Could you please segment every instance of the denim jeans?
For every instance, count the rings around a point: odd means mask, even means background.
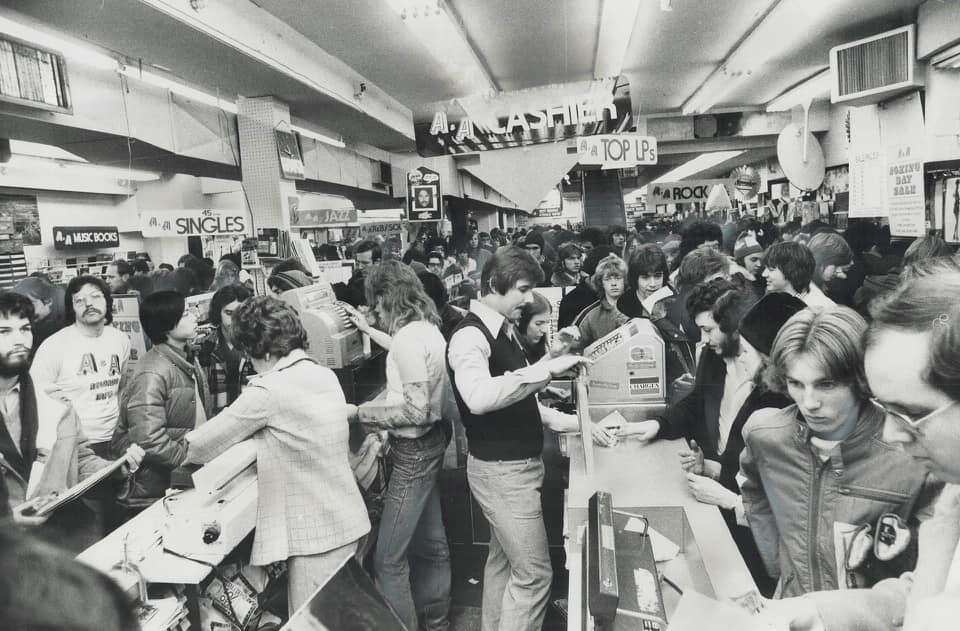
[[[485,461],[469,456],[467,466],[468,479],[472,493],[490,524],[491,536],[484,574],[482,602],[482,631],[541,631],[551,586],[552,572],[541,506],[541,489],[544,477],[544,465],[540,457],[514,461]]]
[[[418,631],[417,621],[419,616],[422,628],[428,631],[445,631],[448,627],[451,575],[450,554],[443,523],[437,481],[447,440],[442,430],[436,423],[429,433],[417,439],[390,437],[393,470],[388,484],[374,557],[374,571],[376,583],[409,631]]]

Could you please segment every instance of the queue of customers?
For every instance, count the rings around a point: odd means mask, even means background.
[[[626,440],[687,439],[677,462],[694,497],[719,509],[761,593],[771,599],[764,614],[788,617],[797,629],[933,629],[960,614],[954,586],[960,578],[960,463],[957,458],[960,390],[960,262],[933,236],[915,241],[905,252],[882,251],[878,229],[853,225],[844,236],[824,226],[771,228],[745,218],[725,250],[721,225],[697,220],[673,233],[585,230],[578,234],[555,229],[512,235],[472,235],[453,255],[418,238],[401,259],[372,242],[358,244],[355,277],[337,288],[355,325],[388,351],[385,397],[349,406],[333,372],[312,362],[297,311],[271,296],[255,296],[238,280],[218,288],[211,304],[212,332],[197,344],[196,318],[179,291],[155,291],[143,297],[140,320],[153,347],[128,373],[129,342],[109,326],[111,287],[96,277],[77,277],[67,286],[63,303],[66,326],[36,346],[30,327],[42,318],[36,300],[0,292],[0,385],[7,383],[0,440],[5,499],[0,508],[14,521],[42,533],[58,526],[22,513],[42,438],[58,456],[54,483],[49,460],[42,489],[62,488],[120,456],[127,458],[127,469],[82,505],[92,532],[102,534],[162,496],[175,470],[186,463],[205,463],[241,439],[255,439],[261,499],[251,563],[288,562],[291,612],[371,536],[373,579],[408,629],[449,627],[451,558],[441,512],[438,479],[454,423],[466,429],[469,490],[491,526],[489,550],[483,576],[482,625],[485,630],[541,629],[549,598],[552,574],[541,505],[544,432],[578,431],[577,418],[541,403],[538,395],[550,381],[590,368],[579,352],[632,318],[649,318],[665,341],[669,404],[663,417],[623,425],[598,423],[592,437],[601,448]],[[371,525],[348,444],[349,424],[360,425],[388,454],[392,467],[380,519]],[[453,265],[478,294],[464,308],[450,308],[440,276]],[[313,281],[292,262],[275,271],[268,285],[277,294]],[[551,281],[565,284],[556,334],[548,336],[552,307],[534,289]],[[58,405],[60,422],[52,433],[35,411],[42,405]]]

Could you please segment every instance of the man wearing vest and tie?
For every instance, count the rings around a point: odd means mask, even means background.
[[[456,398],[470,446],[467,469],[470,488],[490,524],[491,535],[484,575],[482,603],[482,630],[487,631],[540,630],[549,596],[552,574],[541,507],[543,425],[558,432],[578,430],[577,417],[540,406],[536,394],[553,379],[587,362],[583,357],[566,355],[528,365],[514,326],[523,305],[533,301],[533,288],[543,281],[543,270],[530,254],[515,246],[499,248],[484,267],[481,278],[482,299],[471,302],[469,313],[453,331],[448,348],[448,361]],[[608,444],[612,439],[599,427],[594,437],[599,444]]]

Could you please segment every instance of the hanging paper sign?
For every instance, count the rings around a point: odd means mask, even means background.
[[[732,188],[732,180],[718,179],[709,180],[692,180],[675,182],[649,183],[646,201],[647,205],[655,205],[673,203],[692,203],[696,202],[705,203],[709,198],[711,193],[715,186],[722,186],[726,188]]]
[[[407,210],[409,221],[414,222],[441,221],[442,216],[442,202],[440,184],[440,178],[438,173],[425,167],[420,167],[417,169],[409,172],[407,178]]]
[[[578,160],[581,165],[600,165],[603,169],[612,168],[625,168],[640,165],[650,165],[657,164],[657,142],[654,137],[635,134],[606,134],[602,135],[580,137],[577,141]]]
[[[915,146],[907,144],[889,148],[887,159],[887,174],[885,184],[885,198],[891,236],[922,237],[926,232],[925,223],[924,176],[923,160]]]
[[[848,218],[885,217],[883,194],[881,188],[875,184],[884,178],[884,157],[881,149],[880,120],[876,104],[850,109],[849,190]]]
[[[142,211],[140,215],[140,226],[142,235],[148,238],[228,235],[245,235],[247,231],[247,213],[242,210],[224,210],[203,209],[195,210],[160,211],[152,212]]]

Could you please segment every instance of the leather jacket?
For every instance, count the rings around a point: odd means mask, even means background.
[[[869,562],[860,568],[846,568],[846,550],[854,530],[869,525],[874,537],[879,516],[894,512],[912,526],[915,543],[917,522],[929,517],[942,484],[936,481],[907,454],[882,440],[883,414],[869,405],[864,405],[853,433],[833,449],[825,463],[810,442],[811,432],[795,404],[781,410],[765,409],[752,415],[743,429],[745,446],[740,459],[740,481],[746,516],[768,573],[780,577],[781,597],[797,596],[813,591],[868,586],[881,579],[899,575],[912,561],[909,550],[885,563],[869,554]]]
[[[146,504],[163,496],[170,483],[171,472],[182,463],[186,455],[186,447],[181,438],[196,425],[196,395],[199,390],[205,412],[209,414],[208,396],[203,371],[194,363],[188,362],[185,353],[164,342],[152,348],[143,358],[121,394],[119,418],[111,446],[115,454],[121,453],[132,443],[137,443],[146,453],[142,464],[129,482],[121,502],[129,504]],[[195,376],[200,382],[195,386]]]

